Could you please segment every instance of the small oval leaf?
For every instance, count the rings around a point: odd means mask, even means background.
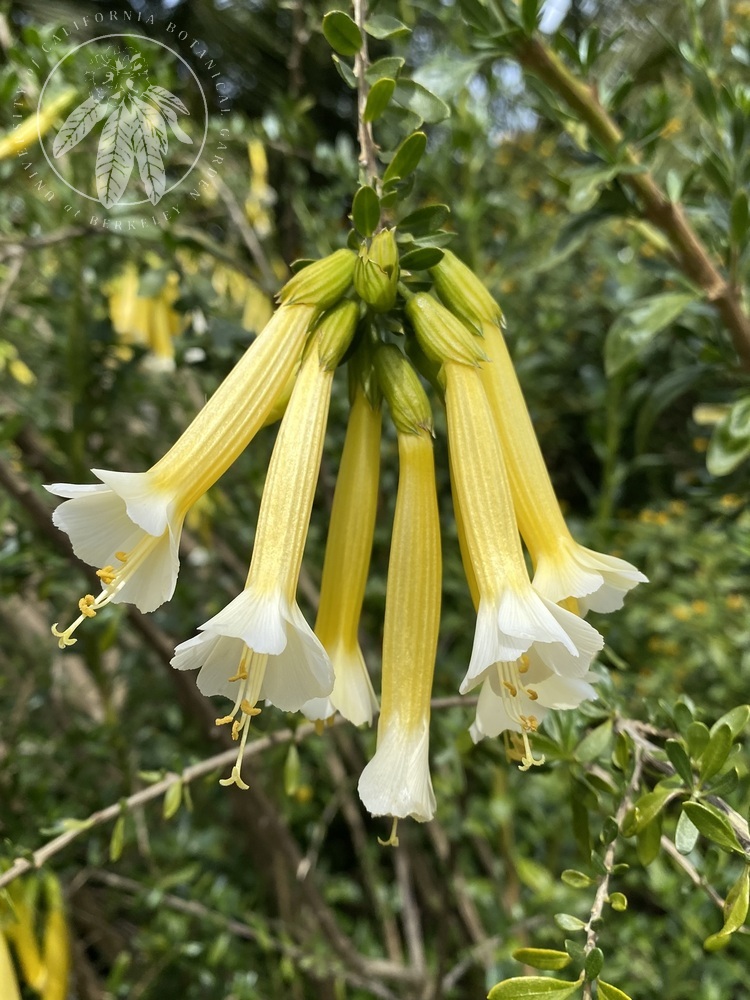
[[[173,783],[168,789],[164,797],[163,806],[163,815],[164,819],[169,820],[176,814],[180,807],[182,800],[182,792],[183,788],[181,779]]]
[[[387,77],[383,77],[372,86],[367,97],[364,113],[364,120],[367,122],[372,122],[380,118],[386,109],[391,99],[395,89],[396,84],[394,79]]]
[[[544,977],[519,977],[506,980],[493,987],[488,994],[488,1000],[536,1000],[541,997],[547,1000],[562,1000],[573,995],[580,990],[582,984],[578,982],[573,983]]]
[[[720,771],[726,762],[733,743],[731,727],[725,723],[718,727],[712,735],[701,757],[700,779],[703,784]]]
[[[692,801],[684,804],[683,808],[693,823],[704,837],[726,850],[744,854],[735,832],[726,816],[714,807],[706,803],[701,803]]]
[[[680,814],[675,833],[675,845],[677,849],[681,854],[686,855],[690,853],[694,848],[698,838],[699,832],[687,813],[683,810]]]
[[[362,35],[354,20],[347,14],[342,11],[334,10],[325,15],[322,22],[322,28],[324,36],[333,49],[341,55],[352,56],[358,53],[362,46]]]
[[[658,333],[675,321],[688,305],[696,300],[696,296],[690,293],[670,292],[642,299],[630,304],[611,326],[606,336],[604,351],[605,371],[608,377],[612,377],[623,369],[631,362],[637,359]]]
[[[380,217],[380,202],[374,189],[368,185],[359,188],[354,197],[352,207],[352,220],[355,227],[363,236],[368,237],[374,233],[379,223]]]
[[[599,979],[597,982],[598,1000],[631,1000],[631,997],[618,988]]]
[[[512,954],[513,958],[519,962],[537,969],[548,971],[560,971],[571,963],[571,957],[565,952],[551,949],[533,948],[517,948]]]
[[[421,159],[426,147],[426,133],[418,131],[406,137],[396,150],[390,163],[384,172],[383,179],[384,184],[393,179],[403,179],[415,170]]]
[[[726,415],[715,428],[709,444],[707,455],[707,469],[714,476],[723,476],[732,471],[750,455],[750,396],[745,396],[735,402]]]
[[[413,271],[418,270],[426,270],[435,266],[440,263],[444,255],[444,251],[436,247],[424,247],[406,253],[401,257],[400,261],[402,268]]]

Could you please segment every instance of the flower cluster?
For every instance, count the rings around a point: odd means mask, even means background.
[[[387,403],[398,441],[399,473],[387,580],[377,746],[359,781],[360,796],[371,814],[430,820],[436,808],[428,764],[430,701],[438,638],[441,596],[441,554],[431,409],[420,367],[441,390],[447,417],[451,485],[461,553],[477,616],[473,648],[460,692],[480,689],[472,732],[475,741],[505,732],[510,754],[525,769],[542,761],[533,752],[533,736],[548,710],[571,708],[596,697],[590,665],[604,640],[584,618],[588,610],[612,611],[644,576],[626,561],[583,548],[571,536],[557,502],[503,337],[501,310],[480,281],[448,250],[431,270],[432,289],[411,285],[401,272],[394,230],[382,230],[357,252],[344,249],[305,267],[281,289],[278,308],[252,345],[173,447],[146,473],[94,470],[98,485],[55,484],[47,489],[66,500],[52,516],[82,559],[98,567],[102,592],[81,598],[78,618],[66,629],[52,628],[62,648],[73,643],[76,628],[110,602],[131,602],[149,612],[171,597],[176,583],[180,531],[187,511],[232,463],[264,424],[283,414],[267,475],[245,589],[175,649],[174,668],[196,671],[200,692],[230,698],[232,709],[216,723],[229,726],[239,745],[236,765],[223,783],[246,787],[240,767],[252,720],[264,702],[323,721],[338,712],[356,725],[370,724],[379,706],[358,638],[378,501],[382,398]],[[334,373],[344,359],[348,365],[351,408],[330,518],[316,623],[310,629],[295,600],[319,469]],[[530,579],[523,543],[534,568]]]

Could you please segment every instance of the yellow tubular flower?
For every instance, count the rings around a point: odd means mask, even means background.
[[[580,610],[611,611],[621,607],[626,593],[647,578],[627,561],[579,546],[570,534],[559,506],[499,323],[502,317],[500,309],[478,278],[450,252],[446,251],[443,260],[432,271],[437,292],[450,308],[480,333],[491,362],[481,367],[481,380],[489,401],[505,460],[518,525],[535,565],[534,585],[543,596],[557,603],[570,597],[578,599]]]
[[[532,647],[552,672],[581,678],[603,642],[596,630],[571,613],[538,595],[532,588],[525,565],[500,443],[478,368],[450,358],[451,344],[442,349],[453,489],[460,509],[468,556],[473,569],[479,596],[476,633],[469,668],[460,689],[464,694],[482,680],[486,671],[498,662],[514,662]],[[441,353],[438,346],[446,337],[447,324],[440,322],[445,309],[438,305],[425,324],[423,310],[414,310],[412,298],[407,305],[407,312],[425,352]],[[433,336],[433,322],[441,323],[437,336]]]
[[[357,304],[346,301],[332,310],[322,319],[299,374],[276,441],[263,492],[250,567],[244,591],[200,628],[200,634],[178,646],[171,664],[178,669],[200,669],[197,681],[200,692],[207,695],[222,695],[232,699],[235,707],[216,724],[232,723],[232,737],[241,738],[237,761],[230,777],[221,783],[246,787],[239,771],[251,718],[258,713],[257,703],[263,698],[285,711],[295,711],[311,699],[329,695],[333,686],[333,672],[325,650],[304,619],[296,601],[296,591],[321,458],[334,368],[353,337],[359,311]]]
[[[0,138],[0,160],[16,155],[30,144],[35,144],[38,140],[40,135],[45,135],[54,124],[58,116],[73,100],[77,94],[76,89],[67,89],[56,98],[40,113],[35,113],[27,117],[8,134]]]
[[[21,1000],[21,995],[15,971],[6,939],[1,929],[0,931],[0,995],[5,1000]]]
[[[62,648],[73,643],[72,633],[79,624],[109,602],[133,602],[143,611],[152,611],[172,595],[179,567],[178,546],[183,521],[187,511],[236,459],[265,421],[299,359],[312,321],[339,297],[351,282],[354,254],[342,258],[338,252],[333,266],[329,257],[305,269],[307,302],[282,306],[172,448],[146,473],[127,473],[93,469],[102,484],[80,486],[61,483],[45,487],[52,493],[69,499],[55,510],[52,521],[69,535],[76,554],[87,563],[98,566],[103,588],[99,596],[87,595],[79,602],[80,617],[65,631],[52,628]]]
[[[355,725],[370,724],[378,705],[358,639],[358,630],[370,559],[376,516],[379,482],[381,420],[381,404],[372,405],[361,382],[357,381],[338,473],[330,519],[315,632],[331,659],[335,676],[333,691],[328,699],[316,699],[302,707],[307,718],[318,720],[330,717],[337,710]]]
[[[44,987],[47,974],[40,952],[34,927],[35,919],[35,901],[38,882],[27,879],[13,885],[9,891],[16,919],[6,925],[4,929],[7,938],[13,946],[25,981],[38,992]]]
[[[44,937],[44,961],[47,972],[47,977],[41,996],[43,1000],[65,1000],[68,996],[68,985],[71,961],[69,936],[59,884],[53,877],[48,876],[46,888],[49,908]]]
[[[423,823],[434,816],[435,802],[429,768],[429,736],[430,702],[438,636],[441,596],[441,550],[433,451],[429,423],[429,405],[424,395],[423,413],[410,414],[405,408],[399,411],[391,391],[390,376],[378,367],[379,380],[388,401],[398,430],[399,478],[387,581],[383,647],[381,705],[376,752],[359,779],[358,790],[363,803],[373,815],[388,815],[398,818],[410,816]],[[401,367],[408,381],[420,384],[404,358]],[[386,351],[400,353],[396,348],[380,348],[375,361]]]

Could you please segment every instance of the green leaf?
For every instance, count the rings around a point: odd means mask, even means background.
[[[600,948],[595,947],[587,954],[584,966],[584,974],[586,979],[590,981],[597,978],[604,964],[604,955]]]
[[[380,59],[370,65],[365,72],[365,78],[367,82],[373,85],[380,79],[387,77],[396,79],[405,61],[402,57],[389,56]]]
[[[707,455],[707,469],[714,476],[725,475],[732,471],[750,455],[750,396],[744,396],[734,403],[724,418],[716,425],[709,444]]]
[[[400,106],[418,115],[423,121],[432,124],[442,121],[450,116],[450,109],[446,103],[426,88],[412,80],[398,80],[393,99]]]
[[[637,855],[641,864],[646,867],[654,861],[659,854],[662,828],[663,813],[659,813],[649,823],[638,830],[636,845]]]
[[[335,10],[329,12],[323,17],[322,28],[324,36],[333,49],[341,55],[348,56],[356,55],[361,49],[363,42],[361,32],[352,18],[343,11]]]
[[[548,971],[560,971],[571,963],[571,958],[566,952],[550,949],[533,948],[529,947],[516,949],[512,954],[513,958],[519,962],[537,969]]]
[[[683,809],[702,835],[726,850],[744,854],[736,835],[728,819],[717,809],[709,804],[691,801],[684,804]]]
[[[284,790],[287,797],[292,795],[298,790],[300,779],[300,761],[299,752],[295,744],[291,743],[286,756],[283,773],[284,785]]]
[[[407,176],[415,170],[425,150],[426,144],[426,136],[424,132],[418,131],[406,137],[396,150],[390,163],[384,172],[383,179],[384,184],[393,179],[401,179]]]
[[[726,762],[733,743],[732,731],[730,726],[724,722],[712,735],[701,757],[700,766],[700,779],[703,784],[720,771]]]
[[[380,40],[397,37],[410,34],[410,30],[408,26],[396,18],[389,15],[381,14],[372,17],[365,21],[364,27],[367,33],[373,37]]]
[[[419,209],[411,213],[398,222],[398,233],[408,233],[415,237],[429,234],[439,229],[450,213],[449,206],[442,204],[432,204]]]
[[[675,770],[688,787],[692,787],[694,779],[692,768],[688,754],[680,741],[672,739],[668,739],[665,747],[667,755]]]
[[[119,860],[122,854],[124,844],[125,824],[125,816],[121,814],[116,821],[111,836],[109,848],[109,857],[110,861],[115,862]]]
[[[355,227],[363,236],[369,237],[376,231],[380,218],[380,202],[374,189],[369,186],[361,186],[355,195],[352,206],[352,220]]]
[[[750,719],[750,705],[745,704],[733,708],[724,715],[712,726],[710,731],[711,735],[723,724],[728,724],[731,730],[733,740],[737,738],[744,729]]]
[[[444,255],[444,251],[436,247],[426,247],[416,249],[404,254],[400,259],[401,267],[407,270],[425,270],[435,266],[441,261]]]
[[[580,990],[582,984],[578,982],[574,983],[543,977],[520,977],[503,981],[492,988],[488,995],[488,1000],[536,1000],[536,998],[547,998],[547,1000],[562,1000],[573,995]]]
[[[711,935],[703,941],[703,945],[704,949],[710,952],[717,951],[727,946],[731,939],[731,935],[727,934],[721,931]]]
[[[627,898],[622,892],[614,892],[609,895],[609,905],[617,912],[623,912],[627,910],[628,903]]]
[[[611,742],[613,725],[611,718],[589,732],[581,741],[575,751],[576,759],[582,762],[589,763],[603,756]]]
[[[596,883],[596,880],[579,871],[570,869],[567,869],[562,872],[561,877],[562,881],[573,888],[587,888]]]
[[[356,89],[357,85],[357,81],[352,69],[349,65],[341,61],[338,56],[334,55],[332,57],[335,66],[339,74],[347,85],[352,89]]]
[[[638,300],[629,306],[614,322],[607,333],[604,350],[605,370],[608,377],[615,375],[638,357],[652,341],[656,335],[673,322],[697,297],[691,293],[670,292]]]
[[[658,815],[667,803],[676,793],[675,789],[658,786],[653,790],[640,797],[634,805],[634,826],[633,833],[637,833],[651,823]],[[632,833],[626,833],[623,827],[623,834],[628,836]]]
[[[180,807],[182,800],[182,792],[183,788],[182,781],[178,780],[168,788],[163,801],[163,815],[164,819],[169,820],[176,814]]]
[[[631,1000],[631,997],[618,988],[599,979],[597,982],[598,1000]]]
[[[368,94],[364,112],[364,121],[371,122],[377,120],[385,111],[393,95],[396,84],[394,78],[384,77],[374,83]]]
[[[554,919],[555,921],[561,929],[572,932],[579,931],[585,928],[585,922],[578,918],[570,914],[564,913],[559,913],[554,915]]]
[[[677,849],[681,854],[686,855],[690,853],[694,848],[699,835],[699,831],[692,821],[687,813],[683,810],[680,814],[676,828],[675,835],[675,845]]]
[[[687,728],[685,735],[689,751],[691,756],[696,759],[700,758],[704,751],[710,740],[710,734],[707,726],[703,722],[693,721]]]
[[[726,934],[732,934],[744,925],[750,906],[750,867],[746,864],[737,880],[731,888],[726,898],[724,906],[724,918],[725,922],[722,932]]]
[[[619,166],[611,166],[601,167],[597,166],[579,170],[571,176],[569,190],[566,204],[569,211],[574,214],[582,213],[593,207],[600,195],[602,189],[617,175],[620,170]]]

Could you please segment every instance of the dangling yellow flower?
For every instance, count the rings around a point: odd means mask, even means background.
[[[359,643],[358,630],[373,540],[379,487],[381,412],[379,390],[373,385],[369,393],[361,378],[355,375],[353,379],[353,400],[333,500],[324,563],[315,632],[331,659],[335,676],[334,686],[329,698],[315,700],[304,705],[302,710],[308,718],[316,720],[326,719],[338,711],[355,725],[370,724],[378,704]]]
[[[478,367],[484,356],[479,343],[471,360],[472,341],[476,340],[455,316],[428,295],[420,292],[407,303],[406,311],[424,352],[442,363],[445,385],[452,486],[460,509],[467,550],[479,594],[476,632],[469,668],[460,689],[463,694],[478,684],[495,663],[514,662],[532,648],[552,672],[581,678],[604,641],[596,630],[573,614],[539,595],[530,583],[522,552],[501,447]]]
[[[1,927],[0,928],[0,995],[5,1000],[21,1000],[21,995],[15,971],[6,939]]]
[[[480,379],[487,396],[506,465],[516,519],[535,566],[534,587],[546,598],[556,603],[571,597],[577,599],[582,614],[589,609],[605,612],[621,607],[626,593],[647,577],[625,560],[584,548],[573,539],[562,515],[500,326],[502,315],[500,308],[473,272],[448,250],[442,260],[432,271],[437,292],[449,308],[481,335],[481,343],[490,360],[480,368]]]
[[[87,595],[79,602],[80,617],[65,630],[52,627],[61,647],[75,643],[72,633],[85,618],[92,617],[109,602],[133,602],[143,611],[152,611],[172,595],[179,567],[178,548],[183,519],[190,508],[235,460],[263,424],[300,357],[311,324],[320,313],[338,300],[351,282],[355,254],[341,251],[306,268],[281,290],[282,306],[172,448],[146,473],[130,473],[93,469],[102,484],[93,485],[54,484],[46,488],[52,493],[69,499],[55,510],[52,521],[69,535],[77,556],[96,567],[103,587],[99,596]]]
[[[44,936],[44,963],[46,970],[46,978],[41,1000],[66,1000],[69,994],[68,990],[71,960],[69,935],[59,882],[53,876],[48,874],[45,879],[45,884],[48,908]]]
[[[39,884],[35,878],[28,878],[12,884],[8,891],[12,906],[12,915],[3,921],[3,928],[6,938],[13,946],[23,977],[28,985],[38,992],[44,988],[47,977],[47,971],[41,955],[35,929],[36,917],[36,906]]]
[[[376,752],[359,779],[358,790],[364,805],[374,815],[390,815],[396,819],[410,816],[423,823],[434,816],[435,802],[429,767],[429,736],[430,702],[438,635],[441,599],[441,549],[429,403],[413,368],[395,346],[381,346],[374,356],[379,383],[388,402],[398,435],[399,477],[387,581],[383,645],[381,703]]]
[[[40,137],[46,134],[54,124],[60,113],[66,109],[77,95],[76,89],[72,88],[64,91],[59,95],[44,109],[27,117],[10,132],[0,138],[0,160],[17,156],[20,151],[31,144],[36,144]]]
[[[251,718],[260,711],[256,706],[262,698],[286,711],[295,711],[311,699],[329,695],[333,686],[333,671],[325,650],[308,625],[296,602],[297,585],[320,464],[334,369],[352,339],[359,313],[358,304],[343,301],[322,318],[298,376],[277,437],[262,497],[250,568],[244,591],[200,628],[200,634],[178,646],[171,664],[177,669],[200,669],[197,684],[205,695],[224,695],[235,702],[231,712],[216,723],[232,723],[232,735],[241,742],[231,777],[221,782],[247,788],[239,772]]]

